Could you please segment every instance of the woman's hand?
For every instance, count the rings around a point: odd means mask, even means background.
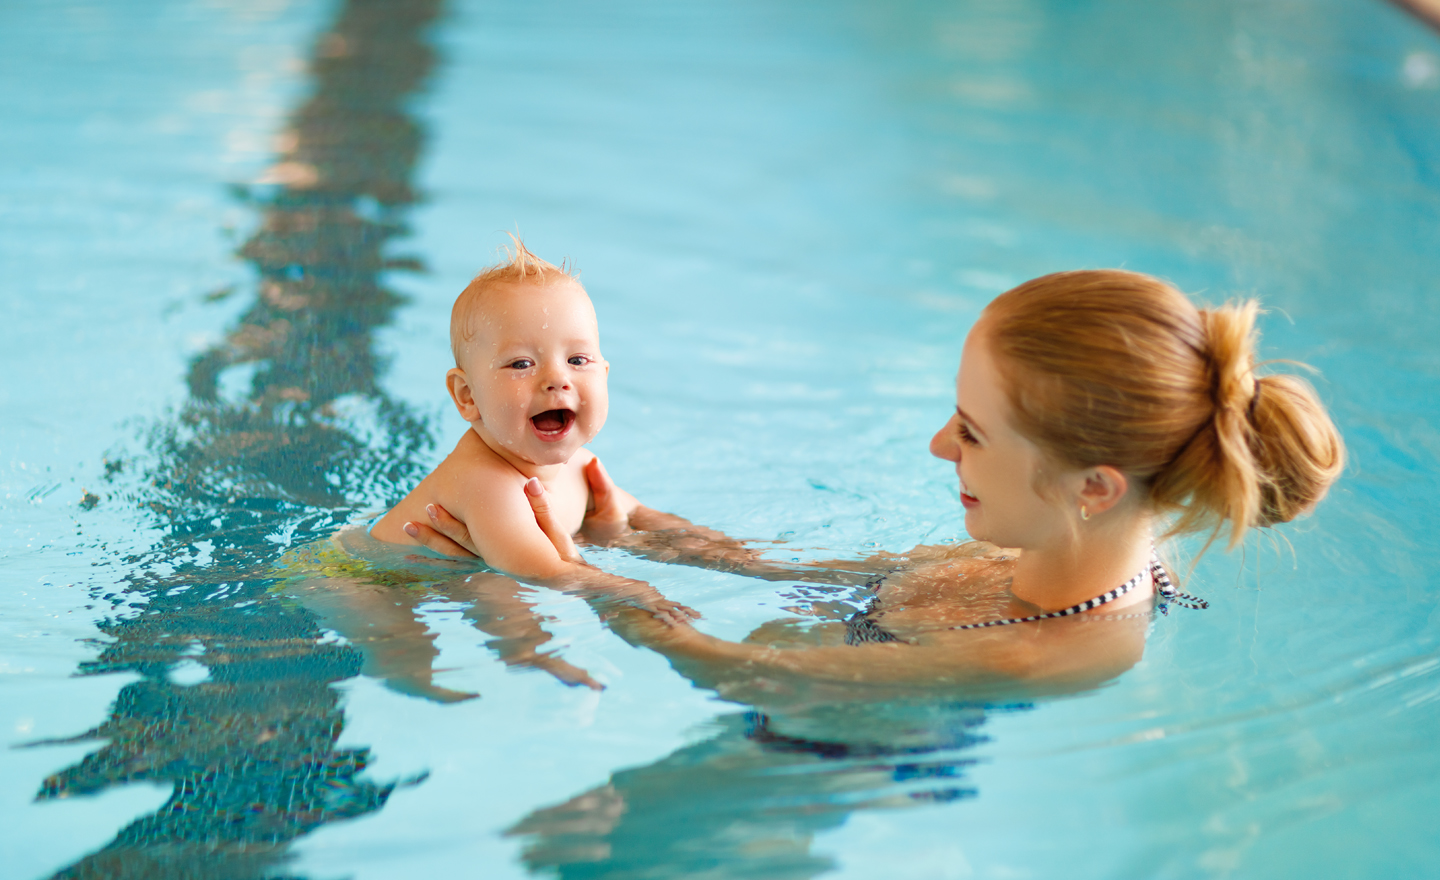
[[[586,538],[597,544],[606,544],[630,532],[629,518],[638,503],[615,484],[596,456],[584,467],[585,476],[591,492],[593,506],[586,512],[583,527]],[[431,523],[406,522],[402,527],[403,531],[429,550],[451,558],[470,559],[480,555],[464,522],[454,518],[442,506],[430,504],[425,507]],[[538,479],[533,478],[525,484],[525,490],[537,517],[537,522],[563,558],[574,563],[583,561],[570,535],[557,527],[550,518],[549,501]]]
[[[548,494],[538,478],[532,478],[525,483],[524,489],[537,523],[551,542],[562,559],[577,564],[584,564],[584,560],[568,532],[556,522],[550,507]]]
[[[473,559],[480,555],[464,522],[454,519],[441,505],[429,504],[425,509],[431,521],[429,525],[412,522],[404,523],[401,530],[431,551],[454,558]]]
[[[425,507],[431,521],[430,525],[407,522],[402,527],[406,534],[415,539],[428,549],[450,557],[471,558],[479,555],[466,525],[453,517],[439,505],[430,504]],[[530,478],[523,487],[539,525],[564,561],[583,564],[583,559],[569,534],[555,522],[550,508],[549,497],[538,478]]]
[[[598,457],[593,457],[583,470],[590,490],[592,505],[585,515],[582,527],[586,537],[592,543],[603,545],[609,543],[631,531],[630,520],[631,514],[638,506],[638,502],[618,487],[610,477]]]

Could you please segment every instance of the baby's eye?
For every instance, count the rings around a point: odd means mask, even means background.
[[[534,362],[527,358],[520,358],[509,363],[507,367],[512,369],[521,370],[528,369],[534,366]]]
[[[568,358],[568,363],[577,367],[586,365],[592,362],[588,356],[582,355],[575,355]]]

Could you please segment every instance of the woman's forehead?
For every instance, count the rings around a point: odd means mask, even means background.
[[[970,418],[984,422],[1001,420],[1009,407],[1001,384],[999,372],[994,363],[987,337],[978,324],[976,329],[972,330],[965,343],[956,380],[957,404]]]

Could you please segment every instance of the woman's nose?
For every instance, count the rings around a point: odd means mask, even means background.
[[[961,451],[954,425],[958,417],[953,415],[932,438],[929,447],[931,454],[944,460],[955,462],[959,462],[961,455]]]

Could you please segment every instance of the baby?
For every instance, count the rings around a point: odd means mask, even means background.
[[[576,585],[630,600],[666,614],[682,608],[640,582],[610,576],[563,557],[539,526],[526,493],[547,499],[555,520],[571,535],[579,531],[592,501],[585,469],[601,467],[594,454],[583,448],[602,428],[608,412],[607,363],[601,354],[596,315],[586,291],[570,273],[533,255],[517,240],[513,259],[481,272],[456,299],[451,316],[451,342],[456,364],[446,375],[448,391],[461,416],[471,425],[451,454],[372,528],[372,537],[390,543],[418,545],[406,523],[427,521],[427,505],[436,504],[471,524],[470,538],[488,566],[525,580],[560,586]],[[606,505],[627,517],[641,506],[623,491]]]

